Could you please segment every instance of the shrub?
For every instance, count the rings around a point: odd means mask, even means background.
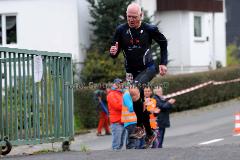
[[[211,85],[183,95],[176,97],[176,102],[175,106],[174,111],[180,111],[197,108],[219,102],[224,101],[235,98],[240,96],[240,82],[231,83],[222,85],[217,85],[215,86]],[[190,74],[176,75],[172,75],[164,77],[158,77],[154,78],[151,82],[152,85],[167,84],[164,90],[165,94],[171,93],[194,86],[211,80],[220,81],[235,79],[240,77],[240,71],[239,67],[229,67],[207,72],[196,73]],[[93,89],[79,89],[81,90],[76,90],[74,95],[75,99],[75,118],[79,120],[79,124],[84,128],[92,128],[97,126],[98,118],[98,114],[95,102],[93,100]]]
[[[97,126],[98,118],[98,114],[97,105],[93,98],[93,89],[79,89],[74,92],[74,100],[75,112],[74,110],[75,121],[77,121],[78,122],[76,128],[77,126],[76,130],[79,128],[92,128]]]
[[[100,82],[106,82],[111,81],[115,78],[117,77],[122,78],[125,76],[124,69],[124,58],[122,54],[120,54],[118,58],[114,59],[113,59],[110,57],[108,52],[102,55],[97,53],[97,52],[92,50],[92,51],[87,54],[87,57],[84,63],[84,67],[82,71],[81,72],[81,78],[83,82],[95,82],[93,83]]]
[[[227,65],[230,66],[239,65],[240,63],[240,52],[238,46],[235,44],[229,44],[227,47]]]
[[[175,111],[181,111],[183,110],[197,108],[211,104],[227,100],[240,96],[240,82],[231,83],[220,85],[214,85],[216,86],[211,85],[183,95],[175,97],[177,101]],[[166,82],[169,84],[168,88],[164,88],[165,94],[171,93],[197,85],[211,80],[220,81],[235,79],[240,77],[240,72],[239,67],[232,67],[230,68],[225,68],[212,71],[190,74],[179,75],[167,76],[163,78],[157,78],[153,79],[151,83],[154,85],[159,84]]]

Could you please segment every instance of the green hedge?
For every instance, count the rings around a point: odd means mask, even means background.
[[[87,89],[79,89],[74,92],[74,107],[75,125],[75,130],[77,130],[85,128],[92,128],[97,126],[98,120],[98,111],[96,102],[94,100],[93,95],[94,97],[93,92],[95,90],[86,88]]]
[[[176,97],[177,102],[176,103],[174,111],[180,111],[184,110],[197,108],[211,104],[235,98],[240,96],[240,82],[233,83],[215,86],[211,85],[189,93]],[[152,85],[164,84],[164,93],[166,94],[171,93],[205,82],[212,80],[218,81],[229,80],[233,79],[240,78],[240,67],[232,67],[230,68],[226,68],[220,69],[213,71],[197,73],[190,74],[176,75],[162,77],[158,78],[154,78],[151,82]],[[74,94],[75,114],[75,128],[92,128],[97,126],[98,118],[98,114],[97,110],[96,105],[93,99],[93,89],[80,89],[76,90]]]
[[[184,110],[197,108],[211,104],[235,98],[240,96],[240,82],[231,83],[220,85],[210,85],[200,89],[185,94],[180,96],[175,97],[177,101],[175,107],[175,111],[180,111]],[[240,78],[240,67],[230,67],[228,68],[218,69],[214,71],[205,72],[190,74],[167,76],[163,78],[156,78],[151,81],[152,85],[161,84],[169,84],[164,89],[165,94],[171,93],[200,84],[211,80],[220,81],[230,80]]]

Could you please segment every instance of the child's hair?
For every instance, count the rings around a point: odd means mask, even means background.
[[[153,87],[153,86],[149,84],[143,84],[142,87],[143,85],[143,89],[148,88],[150,88],[152,91]]]
[[[161,89],[163,93],[163,90],[161,86],[159,85],[160,86],[155,86],[153,90],[153,93],[156,94],[156,90]]]

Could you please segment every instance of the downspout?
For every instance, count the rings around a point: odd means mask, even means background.
[[[183,54],[183,42],[182,44],[183,40],[183,11],[180,11],[180,26],[181,30],[180,35],[181,39],[180,44],[180,59],[181,73],[185,72],[184,71],[183,56],[182,58]]]
[[[213,10],[212,15],[212,69],[215,70],[216,69],[216,65],[215,50],[215,14]]]

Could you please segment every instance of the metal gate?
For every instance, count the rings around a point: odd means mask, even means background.
[[[1,154],[9,154],[12,145],[37,144],[42,143],[73,140],[74,133],[73,120],[73,89],[68,85],[72,84],[72,58],[71,54],[18,49],[0,47],[0,127],[0,150]]]

